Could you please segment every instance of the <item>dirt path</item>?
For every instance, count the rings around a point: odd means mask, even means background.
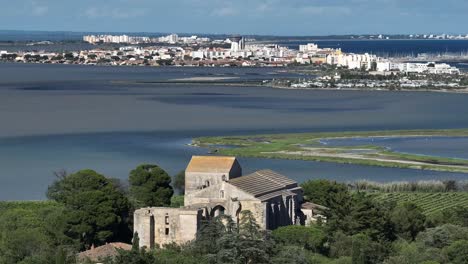
[[[412,161],[396,159],[386,158],[377,158],[363,156],[363,155],[347,153],[328,153],[324,151],[333,150],[339,150],[351,151],[348,149],[344,149],[310,148],[305,151],[289,151],[267,152],[261,152],[267,154],[278,154],[295,155],[315,157],[323,157],[342,158],[347,159],[366,160],[384,162],[393,163],[397,163],[410,165],[421,166],[427,166],[427,165],[436,167],[449,169],[452,168],[457,168],[461,169],[468,170],[468,166],[452,165],[445,165],[416,161]],[[360,150],[358,149],[351,149],[354,150]]]

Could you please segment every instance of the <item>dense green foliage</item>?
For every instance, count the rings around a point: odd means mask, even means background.
[[[66,263],[74,258],[70,256],[70,252],[75,252],[77,244],[59,231],[65,226],[61,221],[64,210],[63,206],[55,202],[0,202],[0,264],[21,263]]]
[[[116,258],[104,260],[106,264],[128,264],[189,263],[197,264],[232,263],[256,263],[361,264],[383,263],[388,264],[421,263],[468,263],[468,207],[462,206],[441,208],[433,213],[428,213],[415,203],[408,200],[395,200],[381,198],[392,193],[378,194],[374,192],[358,191],[352,186],[324,180],[314,180],[303,183],[305,198],[309,201],[324,205],[328,208],[323,212],[328,219],[322,223],[310,226],[289,226],[279,228],[271,232],[261,230],[251,212],[242,210],[239,225],[229,217],[222,215],[203,223],[195,241],[181,246],[167,245],[163,248],[138,249],[138,234],[135,238],[132,251],[121,251]],[[48,192],[51,201],[41,202],[0,202],[0,264],[20,263],[25,264],[50,264],[75,263],[75,253],[90,246],[115,241],[129,242],[131,236],[128,219],[131,213],[126,191],[116,180],[109,179],[93,171],[85,170],[69,175],[64,175],[50,186]],[[171,206],[180,206],[184,196],[175,196],[170,199]],[[443,192],[448,195],[465,193]]]
[[[323,246],[326,241],[326,235],[322,227],[316,226],[309,227],[293,225],[293,226],[280,227],[272,232],[272,236],[276,242],[281,243],[285,245],[290,245],[295,246],[309,250],[315,252],[320,252],[323,250]]]
[[[47,196],[51,199],[63,204],[65,208],[63,214],[65,225],[64,233],[69,237],[73,239],[79,240],[84,247],[88,248],[92,245],[101,245],[111,241],[128,241],[131,234],[128,225],[130,209],[130,205],[128,200],[122,191],[115,185],[113,181],[91,170],[83,170],[73,174],[67,175],[53,183],[48,189]]]
[[[171,207],[176,208],[178,208],[184,206],[184,196],[180,195],[181,196],[173,196],[171,199]]]
[[[139,166],[130,172],[129,180],[130,186],[130,195],[135,199],[137,207],[156,206],[169,206],[171,203],[171,198],[174,192],[171,185],[171,177],[161,168],[155,165],[144,164]]]

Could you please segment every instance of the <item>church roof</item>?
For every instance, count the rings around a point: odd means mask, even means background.
[[[249,193],[262,200],[266,200],[270,198],[275,197],[283,193],[287,189],[297,187],[297,182],[286,177],[271,170],[262,170],[251,174],[230,180],[229,183],[248,193]]]
[[[186,172],[204,172],[225,173],[229,173],[236,161],[235,157],[211,156],[193,156],[189,164],[186,169]]]

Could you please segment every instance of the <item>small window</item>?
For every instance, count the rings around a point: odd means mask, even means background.
[[[210,181],[207,180],[205,183],[205,186],[208,187],[210,186]]]
[[[165,228],[165,234],[166,236],[169,235],[169,228]]]
[[[224,198],[224,192],[222,189],[220,192],[220,198]]]
[[[168,224],[169,224],[169,216],[166,215],[165,218],[165,223]]]
[[[222,181],[226,181],[226,175],[222,175]]]

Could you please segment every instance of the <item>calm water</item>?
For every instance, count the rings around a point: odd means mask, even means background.
[[[186,146],[195,136],[320,131],[445,128],[459,128],[468,127],[468,95],[459,94],[382,92],[286,90],[265,88],[203,85],[136,84],[132,81],[152,81],[176,78],[200,76],[237,76],[241,78],[270,78],[277,75],[286,75],[279,69],[235,69],[92,67],[65,65],[46,65],[0,64],[0,199],[43,199],[46,188],[54,179],[52,172],[61,169],[72,171],[87,168],[94,169],[109,176],[125,179],[132,168],[141,163],[148,162],[159,164],[173,174],[183,169],[193,154],[205,154],[205,150]],[[300,181],[313,178],[326,178],[344,181],[359,179],[369,179],[379,181],[432,179],[468,179],[468,174],[459,174],[294,161],[240,159],[246,173],[259,169],[271,168]],[[464,153],[465,147],[461,147],[460,152]]]

